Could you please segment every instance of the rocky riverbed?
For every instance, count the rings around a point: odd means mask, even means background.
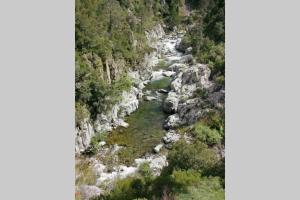
[[[221,107],[225,97],[224,89],[220,88],[216,88],[214,83],[209,80],[210,74],[210,70],[208,66],[196,62],[191,54],[191,48],[187,48],[185,52],[177,52],[176,48],[185,32],[165,34],[160,25],[153,31],[147,33],[148,40],[151,41],[151,46],[157,50],[153,53],[145,56],[145,65],[142,71],[131,71],[129,74],[134,81],[134,85],[131,90],[123,93],[121,102],[114,106],[109,114],[100,114],[94,126],[85,120],[82,130],[77,129],[76,146],[76,152],[79,153],[85,150],[88,146],[93,135],[97,132],[110,132],[106,142],[101,143],[99,152],[94,156],[90,158],[78,158],[76,162],[80,163],[81,159],[88,162],[95,180],[94,184],[82,185],[77,188],[82,194],[85,191],[92,191],[87,199],[92,196],[98,195],[105,189],[113,187],[113,182],[117,179],[133,175],[137,172],[140,165],[145,162],[149,163],[151,169],[155,175],[159,175],[162,168],[168,164],[166,159],[168,148],[182,137],[175,129],[183,125],[188,125],[193,123],[210,111],[210,107]],[[122,155],[131,155],[132,159],[126,160],[122,160]],[[78,173],[77,178],[85,175]]]

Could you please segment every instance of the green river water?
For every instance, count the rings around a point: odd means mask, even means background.
[[[162,94],[162,100],[147,101],[141,100],[138,109],[133,113],[129,116],[125,118],[125,122],[129,123],[129,128],[119,127],[116,129],[109,135],[107,140],[108,144],[116,144],[126,147],[119,151],[120,162],[124,164],[130,165],[134,159],[140,157],[144,155],[148,152],[151,152],[154,146],[160,143],[163,136],[166,132],[163,128],[163,123],[167,116],[162,110],[162,106],[163,100],[166,96],[165,94]],[[159,80],[151,82],[144,89],[144,91],[149,90],[152,92],[151,96],[159,89],[169,89],[170,85],[171,79],[166,77]]]

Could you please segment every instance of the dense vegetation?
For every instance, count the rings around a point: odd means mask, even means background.
[[[143,57],[145,53],[151,51],[146,42],[144,31],[150,28],[159,21],[162,9],[158,0],[137,0],[133,1],[129,0],[76,0],[76,20],[75,25],[76,47],[76,66],[75,70],[76,77],[75,81],[76,107],[76,124],[79,125],[83,118],[90,116],[94,118],[96,113],[100,113],[116,102],[121,91],[128,89],[131,83],[126,76],[129,67],[136,67]]]
[[[187,28],[187,33],[178,49],[184,50],[191,45],[193,54],[199,63],[207,63],[212,71],[212,79],[224,88],[225,64],[225,17],[224,0],[113,0],[76,0],[76,22],[75,26],[76,42],[76,83],[75,87],[76,101],[76,123],[77,127],[86,118],[95,118],[97,113],[103,112],[117,101],[122,91],[129,89],[132,83],[126,74],[129,68],[138,67],[145,53],[150,52],[151,48],[147,45],[144,31],[150,28],[158,22],[164,22],[171,30],[174,26]],[[144,164],[140,168],[138,176],[117,181],[115,188],[108,194],[97,199],[106,200],[160,199],[185,200],[189,199],[206,200],[219,200],[224,199],[225,159],[220,159],[213,147],[217,148],[224,145],[224,110],[216,109],[205,118],[188,127],[180,127],[177,131],[189,133],[193,139],[189,145],[184,141],[180,141],[173,146],[168,155],[169,166],[165,168],[159,177],[154,177],[148,165]],[[94,152],[100,138],[93,138],[90,151]],[[205,96],[205,92],[199,91],[200,96]]]
[[[184,23],[189,27],[188,31],[184,38],[180,48],[182,50],[189,46],[193,46],[193,53],[196,57],[199,62],[208,64],[212,70],[212,78],[213,78],[222,85],[224,85],[225,67],[225,6],[225,0],[189,0],[190,4],[192,8],[196,8],[191,13],[189,17],[185,19]]]

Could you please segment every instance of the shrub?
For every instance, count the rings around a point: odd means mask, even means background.
[[[86,105],[82,105],[81,103],[77,102],[75,104],[75,124],[76,126],[80,126],[83,121],[88,118],[89,118],[89,112],[87,108],[86,109]]]
[[[199,142],[197,142],[193,144],[188,144],[183,141],[180,141],[174,145],[168,156],[169,165],[169,169],[181,169],[185,170],[192,169],[200,172],[205,175],[209,175],[210,170],[215,166],[218,160],[216,152],[208,148],[206,144]]]
[[[128,177],[129,178],[122,179],[117,181],[114,188],[109,195],[107,199],[110,200],[121,200],[141,198],[144,196],[146,188],[144,180],[142,178],[138,178]]]
[[[181,190],[188,186],[195,185],[200,182],[201,178],[201,177],[200,173],[194,170],[182,170],[178,169],[180,170],[174,170],[171,176],[171,180],[176,188],[176,190]]]
[[[91,141],[89,147],[86,149],[85,154],[90,155],[94,155],[98,152],[100,145],[99,147],[99,142],[104,141],[106,139],[107,135],[107,133],[96,133],[91,139]]]
[[[197,122],[194,126],[194,131],[193,129],[192,134],[196,139],[209,145],[219,144],[222,138],[222,137],[216,129],[212,129],[209,127],[205,125],[201,122]]]
[[[143,162],[145,163],[140,164],[139,169],[140,170],[138,170],[140,174],[144,177],[150,177],[152,176],[152,172],[150,166],[148,162]]]

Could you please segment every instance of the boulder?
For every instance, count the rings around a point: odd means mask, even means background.
[[[176,133],[176,131],[174,130],[169,130],[165,136],[163,138],[164,143],[167,144],[177,142],[180,138],[180,134]]]
[[[90,143],[91,139],[95,134],[95,132],[93,128],[88,119],[86,119],[81,123],[80,127],[76,127],[75,130],[75,153],[81,153],[85,151],[88,147]]]
[[[171,89],[176,92],[179,92],[182,86],[182,80],[180,76],[178,77],[171,82]]]
[[[158,92],[161,93],[168,93],[168,90],[164,89],[159,89]]]
[[[100,143],[99,141],[99,146],[101,147],[107,144],[106,143],[105,141],[101,141]]]
[[[179,115],[177,113],[169,116],[168,117],[165,122],[164,126],[166,129],[175,128],[176,128],[181,124]]]
[[[93,167],[93,171],[96,176],[100,176],[104,171],[105,173],[106,167],[106,166],[100,163],[96,163]]]
[[[163,111],[170,114],[171,113],[175,113],[177,110],[178,105],[179,101],[177,94],[174,92],[170,92],[169,91],[168,96],[165,100],[163,106]]]
[[[176,72],[170,71],[163,71],[162,75],[167,77],[171,77],[172,76],[175,74],[176,74]]]
[[[184,69],[188,68],[188,66],[186,64],[182,63],[175,63],[171,65],[168,67],[168,70],[176,72],[182,71]]]
[[[126,128],[130,125],[127,123],[122,119],[118,118],[119,119],[114,120],[114,127],[116,127],[120,126]]]
[[[185,51],[185,54],[191,54],[193,49],[192,47],[188,47]]]
[[[155,153],[159,153],[162,148],[164,145],[165,144],[158,144],[158,145],[153,148],[153,149]]]
[[[145,95],[144,100],[149,101],[156,100],[158,98],[151,96],[146,96]]]
[[[95,197],[99,196],[102,192],[97,186],[91,185],[81,185],[79,188],[79,190],[80,196],[82,200],[88,200]]]
[[[192,55],[190,54],[182,56],[180,60],[179,59],[179,63],[181,63],[194,64],[195,62],[195,61]]]
[[[142,99],[144,94],[142,93],[144,92],[139,92],[137,96],[138,99]]]
[[[151,77],[151,81],[159,80],[159,79],[163,78],[163,71],[161,70],[159,71],[153,71]]]

